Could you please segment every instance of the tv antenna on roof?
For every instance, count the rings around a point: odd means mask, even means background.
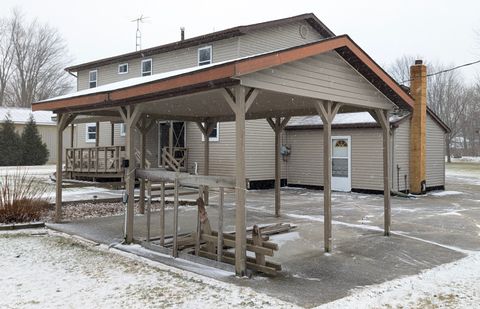
[[[141,49],[141,38],[140,23],[142,23],[147,19],[150,17],[144,17],[143,14],[139,17],[133,20],[130,21],[132,22],[136,22],[137,26],[136,33],[136,51],[142,50]]]

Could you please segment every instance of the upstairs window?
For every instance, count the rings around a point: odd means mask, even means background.
[[[86,141],[87,143],[91,143],[96,142],[97,132],[97,128],[95,123],[89,123],[87,124],[86,125]]]
[[[97,87],[97,70],[93,70],[89,72],[89,88],[93,88]]]
[[[198,64],[199,66],[211,64],[212,62],[212,46],[207,46],[198,49]]]
[[[142,60],[141,65],[141,76],[148,76],[152,75],[152,59],[145,59],[147,60]]]
[[[128,63],[123,63],[125,64],[120,64],[118,67],[118,74],[127,74],[128,72]]]

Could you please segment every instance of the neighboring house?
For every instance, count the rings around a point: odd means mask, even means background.
[[[76,73],[78,94],[89,93],[89,88],[99,87],[98,92],[111,90],[107,86],[114,83],[116,89],[136,84],[135,78],[143,77],[147,83],[149,76],[168,75],[171,71],[185,69],[186,74],[196,67],[314,43],[335,35],[311,13],[298,16],[251,25],[237,27],[139,51],[81,64],[66,68],[71,73]],[[381,130],[370,116],[364,114],[352,116],[349,122],[338,124],[345,115],[339,114],[332,134],[346,139],[337,145],[346,145],[348,156],[347,161],[334,157],[338,175],[347,174],[348,180],[334,181],[334,188],[347,191],[351,189],[382,191],[382,145]],[[293,118],[282,136],[282,143],[290,148],[291,154],[282,157],[282,179],[289,184],[313,186],[322,186],[321,127],[318,116]],[[246,126],[246,176],[249,181],[250,188],[273,186],[275,148],[274,133],[265,119],[247,121]],[[210,137],[210,175],[235,175],[235,124],[231,122],[219,122]],[[438,159],[444,157],[444,132],[449,129],[429,110],[427,121],[427,188],[443,188],[445,184],[444,175],[444,162]],[[391,122],[393,129],[392,189],[405,190],[409,183],[410,141],[409,136],[410,116],[404,116]],[[97,123],[78,123],[75,128],[73,147],[96,147],[125,144],[125,131],[122,123],[101,122]],[[336,52],[331,51],[299,64],[317,76],[327,74],[333,78],[355,81],[367,89],[373,85],[365,78],[359,78],[356,70]],[[187,169],[193,173],[195,166],[202,174],[204,143],[202,133],[194,122],[174,122],[174,146],[188,148]],[[154,130],[150,130],[147,137],[147,167],[156,167],[161,165],[162,150],[169,144],[168,122],[158,121]],[[297,68],[287,66],[283,70],[272,70],[270,80],[274,80],[277,73],[286,75]],[[335,85],[343,90],[350,91],[349,86]],[[364,128],[360,130],[349,131],[349,126]],[[307,163],[316,158],[317,166]]]
[[[0,107],[0,122],[4,121],[8,115],[13,122],[16,130],[20,135],[30,118],[30,115],[33,115],[40,135],[43,141],[47,146],[49,153],[48,163],[52,164],[56,162],[56,151],[55,151],[57,143],[56,138],[56,122],[51,117],[55,115],[50,111],[38,111],[32,112],[31,108],[5,107]],[[69,140],[69,136],[65,132],[64,137],[66,141]]]

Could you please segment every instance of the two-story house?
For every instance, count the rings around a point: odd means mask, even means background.
[[[68,67],[68,71],[77,75],[77,90],[83,90],[142,76],[146,76],[236,59],[310,43],[334,36],[332,32],[311,13],[258,24],[237,27],[139,51]],[[382,191],[382,169],[374,167],[376,161],[381,159],[380,145],[381,129],[367,113],[340,117],[334,123],[334,136],[343,136],[342,145],[348,144],[346,154],[334,160],[338,169],[345,169],[346,180],[341,178],[334,183],[334,189],[345,191],[355,190]],[[281,139],[283,147],[282,164],[282,181],[291,185],[301,185],[317,187],[323,187],[321,174],[322,164],[320,159],[321,147],[321,119],[317,116],[292,119]],[[250,188],[272,187],[274,178],[274,160],[275,144],[274,133],[265,119],[247,121],[246,131],[247,137],[246,152],[249,159],[246,168]],[[392,148],[397,155],[392,161],[392,189],[400,191],[409,190],[409,160],[410,116],[403,112],[402,117],[392,116],[393,135],[397,138],[392,138]],[[432,111],[428,110],[427,125],[427,178],[426,184],[428,188],[443,188],[445,183],[443,158],[444,148],[443,136],[448,129]],[[210,175],[233,175],[235,162],[234,147],[234,122],[218,122],[210,136]],[[125,127],[122,123],[101,122],[78,124],[74,129],[73,143],[68,146],[76,148],[88,148],[96,146],[125,146]],[[204,137],[198,126],[192,122],[173,122],[173,146],[187,149],[179,154],[186,157],[184,163],[190,172],[203,172]],[[162,166],[162,153],[169,145],[169,132],[170,122],[158,121],[147,137],[147,166],[153,167]],[[327,58],[329,63],[325,69],[344,77],[345,62],[332,55]],[[318,157],[318,164],[305,163],[312,157]],[[362,128],[354,133],[348,131],[348,127]]]
[[[324,245],[327,252],[332,248],[331,188],[346,191],[357,189],[384,191],[384,235],[390,235],[390,190],[410,189],[416,193],[424,192],[428,187],[444,187],[443,135],[448,129],[426,106],[426,68],[419,59],[411,68],[411,92],[401,87],[347,35],[336,36],[311,13],[298,16],[252,25],[233,28],[173,43],[70,67],[68,71],[78,73],[78,92],[32,104],[32,110],[51,110],[57,114],[57,155],[62,158],[63,130],[73,122],[73,152],[67,149],[66,162],[67,171],[96,177],[102,173],[120,171],[120,158],[124,156],[127,207],[125,225],[125,240],[132,243],[134,228],[134,192],[135,178],[140,178],[142,195],[145,181],[154,177],[163,182],[173,180],[178,190],[180,179],[194,181],[201,193],[208,186],[233,188],[235,196],[235,267],[237,275],[246,275],[246,227],[247,181],[252,187],[270,183],[275,178],[275,215],[280,216],[280,179],[296,184],[323,187],[324,229]],[[215,176],[198,176],[148,169],[159,165],[160,157],[173,169],[180,170],[179,163],[188,162],[182,167],[192,172]],[[56,221],[61,220],[62,190],[62,164],[57,161]],[[174,244],[178,230],[178,197],[177,193],[174,205]],[[89,145],[86,152],[74,149]],[[281,132],[291,122],[286,133]]]

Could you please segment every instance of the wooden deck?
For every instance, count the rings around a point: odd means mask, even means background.
[[[66,148],[66,165],[65,170],[72,179],[87,178],[119,178],[123,179],[123,169],[121,165],[123,158],[125,158],[125,146],[105,146],[101,147],[77,148]]]

